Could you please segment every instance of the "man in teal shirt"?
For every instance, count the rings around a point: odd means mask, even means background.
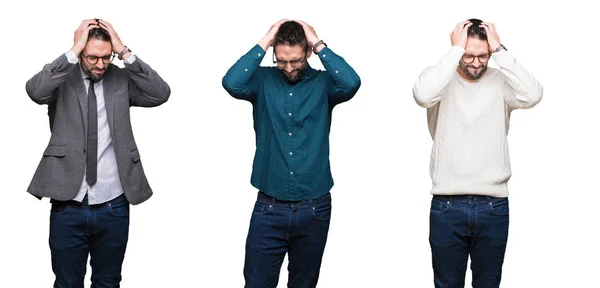
[[[247,240],[244,273],[247,287],[276,287],[285,253],[289,253],[289,278],[288,287],[316,287],[329,227],[331,208],[330,190],[333,186],[329,160],[329,132],[333,107],[338,104],[350,100],[357,92],[361,84],[360,78],[344,59],[333,52],[316,34],[313,28],[304,22],[283,19],[272,26],[265,37],[229,69],[223,79],[223,87],[231,96],[252,102],[256,137],[256,146],[251,183],[259,190],[252,216]],[[273,60],[277,67],[259,67],[269,46],[273,46]],[[318,56],[326,71],[312,69],[307,61],[313,53]]]

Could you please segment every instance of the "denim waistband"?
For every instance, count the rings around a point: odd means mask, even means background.
[[[82,202],[77,201],[73,200],[62,201],[51,199],[51,203],[61,204],[65,204],[75,206],[81,206],[98,207],[115,204],[117,203],[128,202],[124,193],[122,193],[122,194],[115,198],[111,200],[102,203],[89,205],[88,202],[88,195],[86,194],[84,198],[83,197]]]
[[[331,203],[331,195],[329,192],[326,194],[317,198],[309,200],[289,201],[282,200],[278,200],[268,195],[261,191],[258,191],[257,201],[262,203],[275,205],[278,206],[292,207],[297,206],[321,206],[326,205]]]
[[[439,200],[443,201],[447,201],[461,203],[484,202],[493,202],[503,200],[508,198],[506,197],[498,197],[482,195],[434,195],[433,198]]]

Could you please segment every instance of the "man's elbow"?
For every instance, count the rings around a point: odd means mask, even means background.
[[[161,92],[156,95],[155,102],[156,106],[162,105],[163,104],[167,102],[170,97],[171,93],[170,87],[165,83],[164,87],[160,88]]]
[[[355,94],[359,89],[361,86],[361,80],[359,76],[356,76],[350,80],[348,84],[349,88],[349,91],[352,93],[350,94]]]
[[[358,91],[361,86],[361,81],[360,77],[356,76],[351,79],[351,80],[347,81],[344,89],[340,89],[339,91],[343,102],[350,100],[356,95]]]
[[[28,81],[26,84],[26,92],[32,101],[39,105],[46,104],[48,99],[52,96],[50,95],[46,95],[37,89]]]
[[[526,98],[521,100],[523,108],[527,109],[535,107],[538,103],[540,103],[543,97],[543,89],[541,85],[534,90],[529,92]]]
[[[421,91],[415,88],[413,88],[413,97],[416,103],[421,107],[426,108],[430,108],[434,106],[435,104],[432,97],[427,93],[423,91]]]
[[[533,102],[533,106],[534,106],[541,102],[541,101],[543,97],[543,87],[540,85],[532,95],[534,96],[532,98]]]
[[[234,77],[232,77],[228,74],[222,78],[222,87],[230,94],[238,94],[236,93],[244,89],[240,87],[238,81],[236,81]]]
[[[243,87],[239,87],[232,81],[226,76],[224,76],[222,81],[222,85],[223,87],[229,95],[237,99],[246,99],[248,95],[245,95],[248,93],[244,93],[247,91]]]

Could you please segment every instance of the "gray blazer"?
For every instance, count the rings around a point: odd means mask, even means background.
[[[63,201],[73,199],[77,194],[83,180],[86,162],[87,108],[87,93],[81,74],[79,64],[70,64],[64,54],[45,66],[41,71],[26,82],[26,90],[30,98],[38,104],[47,104],[51,134],[50,140],[27,191],[38,198],[45,197]],[[170,95],[170,88],[152,68],[137,57],[133,64],[126,64],[124,69],[110,63],[105,73],[103,82],[106,111],[120,178],[125,195],[129,202],[134,205],[141,203],[150,198],[153,193],[149,185],[143,170],[138,149],[134,139],[130,118],[130,106],[154,107],[167,101]]]

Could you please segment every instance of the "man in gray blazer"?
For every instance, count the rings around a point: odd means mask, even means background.
[[[152,192],[144,173],[132,131],[129,107],[134,106],[150,107],[158,106],[167,101],[170,95],[170,88],[152,68],[124,46],[111,24],[99,19],[84,20],[76,31],[72,49],[45,66],[40,72],[27,81],[26,90],[30,98],[38,104],[47,104],[50,123],[51,138],[27,191],[40,199],[44,197],[50,198],[52,202],[49,239],[53,271],[56,276],[54,287],[83,287],[88,254],[92,270],[92,287],[118,287],[121,280],[121,268],[127,244],[129,225],[129,204],[137,205],[151,197]],[[124,61],[124,69],[110,63],[115,56]]]

